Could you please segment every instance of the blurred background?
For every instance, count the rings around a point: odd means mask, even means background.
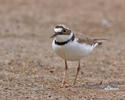
[[[125,63],[124,58],[125,60],[125,44],[124,46],[125,41],[124,36],[125,38],[125,10],[125,0],[0,0],[0,96],[1,100],[21,100],[19,99],[28,100],[46,100],[50,99],[55,100],[70,100],[97,99],[101,99],[105,100],[113,98],[120,99],[124,99],[125,84],[124,80],[125,74],[125,69],[124,67]],[[70,28],[75,34],[79,37],[87,36],[92,38],[96,37],[101,38],[106,38],[110,40],[104,42],[103,46],[96,49],[90,56],[83,59],[81,72],[78,78],[78,85],[89,84],[94,84],[98,83],[102,80],[107,84],[113,81],[118,90],[114,95],[114,91],[109,91],[108,94],[104,91],[103,92],[104,88],[91,89],[85,88],[72,88],[68,89],[62,88],[58,88],[61,81],[64,69],[64,64],[61,58],[60,58],[52,51],[51,46],[51,41],[50,37],[53,32],[53,28],[58,24],[63,24]],[[73,62],[74,63],[69,62],[70,67],[67,81],[71,84],[76,72],[76,67],[77,63]]]

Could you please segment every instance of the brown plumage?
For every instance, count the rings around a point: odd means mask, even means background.
[[[85,43],[91,45],[96,44],[94,43],[99,43],[100,46],[102,44],[101,40],[107,40],[105,39],[96,39],[84,38],[79,38],[78,41],[80,43]]]
[[[66,28],[63,28],[62,33],[65,35],[69,35],[71,32],[72,31]]]

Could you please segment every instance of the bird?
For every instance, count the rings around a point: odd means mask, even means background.
[[[66,81],[65,81],[66,79],[68,67],[67,61],[78,61],[78,65],[77,70],[75,77],[75,78],[72,85],[74,86],[76,83],[79,72],[81,67],[80,66],[80,60],[84,57],[89,55],[94,49],[95,48],[100,45],[102,45],[102,41],[100,40],[107,40],[105,39],[93,39],[86,37],[82,38],[78,38],[74,36],[76,35],[68,28],[63,25],[56,25],[54,28],[54,32],[51,37],[52,38],[53,38],[52,44],[52,48],[58,56],[62,58],[63,60],[64,58],[65,65],[65,69],[63,79],[61,84],[61,88],[62,87],[66,86]]]

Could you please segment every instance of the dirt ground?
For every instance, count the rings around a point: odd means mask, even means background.
[[[0,100],[125,100],[125,35],[125,0],[0,0]],[[81,70],[75,87],[60,88],[60,84],[62,79],[64,68],[64,61],[55,54],[52,49],[51,46],[52,39],[49,38],[53,32],[53,27],[58,24],[64,24],[70,28],[78,37],[82,37],[86,36],[91,37],[106,38],[110,40],[104,42],[103,46],[96,48],[92,54],[87,57],[83,58],[81,62]],[[73,82],[76,71],[77,66],[77,62],[68,62],[69,66],[68,75],[66,80],[70,85]],[[102,81],[102,84],[99,83]]]

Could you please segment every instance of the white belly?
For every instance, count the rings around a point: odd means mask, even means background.
[[[64,45],[57,45],[55,44],[55,40],[53,40],[52,47],[54,51],[55,51],[57,55],[64,59],[71,61],[74,61],[79,60],[83,57],[88,55],[90,52],[91,54],[91,52],[93,49],[93,47],[89,45],[85,44],[81,44],[75,41],[70,42]]]

